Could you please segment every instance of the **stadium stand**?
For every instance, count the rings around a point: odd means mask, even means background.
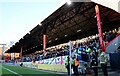
[[[95,34],[98,33],[97,30],[97,25],[95,15],[95,11],[94,6],[95,8],[95,3],[93,2],[76,2],[71,4],[73,5],[69,7],[67,4],[67,3],[62,6],[54,12],[44,20],[40,23],[43,25],[38,25],[34,28],[22,38],[17,42],[16,42],[14,46],[7,50],[8,54],[10,52],[15,52],[20,53],[22,46],[23,51],[23,55],[25,55],[33,53],[36,51],[39,51],[43,49],[43,34],[46,34],[47,36],[47,48],[53,46],[58,45],[63,43],[67,43],[70,40],[75,40],[87,37]],[[103,32],[111,30],[119,27],[119,23],[120,17],[119,13],[111,9],[98,4],[100,8],[101,15],[102,27]],[[108,39],[109,41],[109,38]]]
[[[45,63],[46,64],[52,64],[52,61],[54,61],[56,57],[59,61],[61,59],[62,61],[62,57],[65,58],[65,56],[69,54],[69,45],[68,43],[70,39],[72,42],[73,47],[72,50],[72,55],[73,57],[76,53],[77,55],[79,60],[85,62],[90,62],[91,58],[91,54],[94,52],[98,52],[99,55],[101,51],[100,41],[99,43],[99,41],[97,23],[96,18],[95,7],[96,3],[92,2],[73,2],[71,6],[68,6],[66,2],[64,5],[63,5],[49,16],[44,20],[40,23],[42,24],[40,26],[39,24],[28,33],[11,47],[11,48],[6,51],[8,53],[14,52],[21,53],[23,53],[21,55],[22,57],[16,61],[25,62],[26,64],[26,66],[32,67],[36,67],[36,65],[34,65],[34,63],[38,62],[37,65],[39,62],[40,61],[45,60],[47,61],[39,64],[41,64]],[[98,4],[100,9],[101,21],[103,34],[104,44],[106,45],[112,40],[116,37],[118,31],[119,32],[120,30],[117,29],[120,27],[120,14],[117,12],[107,7]],[[45,34],[47,39],[46,42],[46,52],[43,51],[43,35]],[[44,69],[48,69],[43,66],[51,66],[50,65],[38,65],[38,66],[40,70],[42,66]],[[33,64],[29,64],[29,62],[32,62]],[[65,69],[64,65],[61,67],[63,68],[64,67]],[[50,60],[50,62],[46,62],[49,60]],[[60,63],[60,64],[64,64],[65,63]],[[25,66],[24,62],[23,64]],[[59,66],[60,68],[61,66],[61,65]],[[57,68],[57,65],[55,65],[56,66]],[[50,67],[48,68],[51,69]]]
[[[100,44],[99,42],[99,38],[97,34],[92,36],[91,36],[81,39],[79,39],[71,42],[73,42],[73,52],[77,53],[78,55],[79,53],[79,59],[84,61],[88,61],[86,60],[91,61],[89,60],[88,59],[90,55],[89,54],[93,51],[98,51],[100,54],[101,50]],[[44,56],[43,53],[42,49],[39,53],[39,50],[38,53],[28,56],[22,58],[24,59],[21,61],[26,62],[31,62],[33,60],[37,61],[41,60],[55,57],[64,56],[69,54],[69,47],[68,43],[63,43],[65,44],[56,45],[58,46],[49,47],[47,50],[46,54]],[[103,33],[103,37],[105,42],[104,42],[106,46],[107,44],[107,43],[114,39],[117,35],[119,30],[114,29],[114,30]]]
[[[66,57],[69,53],[69,40],[73,41],[72,42],[73,47],[72,50],[72,56],[76,55],[77,53],[77,56],[80,62],[85,62],[85,64],[89,64],[89,63],[91,59],[92,53],[97,52],[99,57],[100,52],[102,51],[101,48],[99,39],[98,35],[98,31],[96,18],[95,7],[96,3],[92,2],[73,2],[71,6],[68,6],[66,2],[64,5],[63,5],[49,16],[44,20],[40,23],[42,24],[40,26],[39,24],[28,33],[11,47],[11,48],[7,50],[7,53],[15,52],[22,53],[21,58],[17,59],[15,59],[19,62],[23,63],[23,65],[32,68],[36,68],[40,69],[43,68],[44,70],[53,70],[55,71],[59,69],[59,72],[60,71],[65,72],[65,66],[60,64],[64,64],[64,62],[62,63],[63,62],[57,63],[61,65],[47,65],[48,64],[56,64],[57,60],[61,61],[66,58],[65,55]],[[120,13],[117,12],[107,7],[98,4],[100,9],[101,20],[102,30],[104,33],[103,32],[104,45],[106,45],[111,42],[114,38],[116,38],[120,31]],[[47,40],[46,41],[46,52],[43,51],[43,35],[46,35]],[[35,63],[39,64],[37,65],[33,64]],[[51,63],[54,61],[56,63]],[[46,66],[48,67],[46,69],[45,65]]]

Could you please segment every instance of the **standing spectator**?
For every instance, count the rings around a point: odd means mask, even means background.
[[[97,69],[98,63],[97,55],[94,51],[94,53],[92,53],[91,60],[91,66],[94,72],[94,76],[98,76],[98,67]]]
[[[78,73],[79,60],[78,59],[76,55],[74,55],[74,63],[73,68],[74,74],[75,76],[79,76]]]
[[[100,62],[104,76],[108,76],[107,67],[107,57],[105,53],[106,52],[102,52],[100,55]]]
[[[65,62],[65,65],[67,69],[68,75],[70,75],[70,64],[71,62],[71,68],[75,69],[73,68],[74,64],[74,61],[71,57],[70,59],[68,55]],[[69,62],[70,60],[70,63]]]
[[[70,75],[70,66],[69,62],[70,60],[69,56],[66,58],[65,65],[67,69],[68,75]]]

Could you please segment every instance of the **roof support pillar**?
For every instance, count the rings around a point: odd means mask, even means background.
[[[105,48],[103,38],[102,29],[100,17],[100,14],[98,5],[96,4],[95,8],[97,20],[98,32],[99,32],[98,36],[99,35],[100,44],[102,48],[102,52],[105,52]]]
[[[22,50],[23,50],[21,46],[20,53],[20,57],[22,63]]]
[[[43,49],[45,55],[46,52],[46,34],[43,34]]]

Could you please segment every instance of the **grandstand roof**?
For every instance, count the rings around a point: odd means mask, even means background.
[[[70,40],[75,40],[79,38],[79,39],[85,37],[98,33],[96,17],[95,16],[95,3],[93,2],[73,2],[72,5],[67,5],[67,3],[66,3],[59,8],[49,16],[41,22],[41,25],[38,25],[29,32],[31,33],[27,33],[24,37],[19,40],[19,42],[15,43],[16,44],[7,51],[8,52],[20,52],[21,46],[23,49],[23,54],[27,54],[40,50],[44,49],[43,48],[43,34],[46,34],[47,36],[47,47],[53,46],[56,45],[67,42]],[[98,4],[100,9],[101,21],[103,32],[110,30],[114,28],[118,28],[120,25],[120,13],[117,12],[109,8]]]

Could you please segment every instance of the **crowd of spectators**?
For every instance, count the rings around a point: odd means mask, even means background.
[[[73,48],[72,50],[73,52],[78,54],[78,58],[81,60],[85,61],[89,61],[89,57],[90,53],[94,51],[94,52],[97,51],[98,53],[101,52],[101,48],[98,35],[97,33],[96,35],[94,35],[81,39],[75,40],[77,41],[72,41]],[[60,56],[64,56],[69,54],[69,43],[65,43],[63,44],[47,48],[45,55],[42,50],[37,52],[37,53],[34,54],[29,56],[24,56],[22,59],[23,62],[31,62],[32,60],[37,61],[44,59],[46,59]],[[105,42],[104,43],[105,45],[115,38],[119,30],[114,29],[114,30],[107,32],[103,33],[103,38]]]
[[[38,61],[40,58],[40,57],[36,55],[33,55],[29,56],[24,56],[22,59],[23,62],[32,62],[34,60]]]

